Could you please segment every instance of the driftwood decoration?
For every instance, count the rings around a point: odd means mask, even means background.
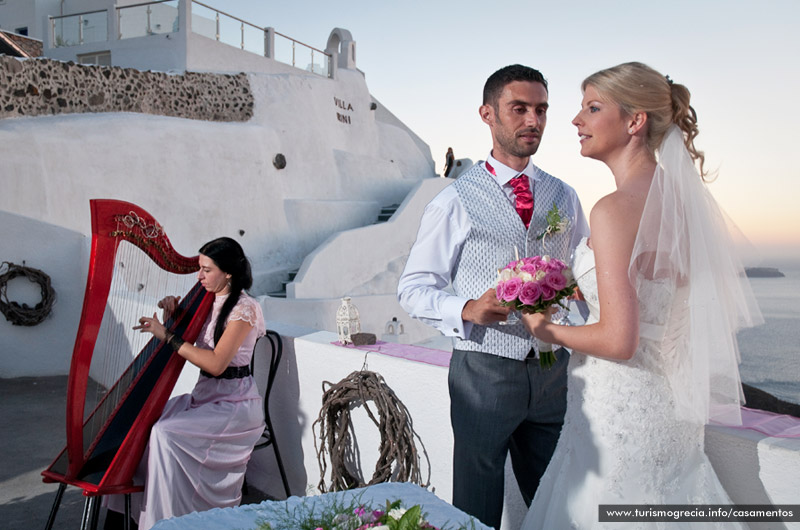
[[[9,262],[3,262],[0,269],[6,268],[5,272],[0,275],[0,310],[7,320],[14,325],[25,326],[34,326],[40,323],[50,314],[55,298],[55,292],[51,285],[50,277],[41,270],[29,267],[19,265]],[[24,277],[40,286],[41,296],[41,301],[33,307],[8,300],[7,288],[8,282],[18,277]]]
[[[430,463],[421,440],[413,428],[412,420],[405,406],[388,386],[381,375],[374,372],[362,370],[352,373],[338,383],[323,382],[323,404],[319,415],[312,428],[319,426],[319,446],[315,437],[314,441],[321,472],[321,477],[318,487],[321,492],[345,490],[385,482],[412,482],[427,488],[430,481]],[[356,476],[347,467],[348,456],[352,457],[356,452],[351,421],[351,411],[358,406],[363,407],[380,432],[379,456],[372,479],[366,484],[362,477]],[[419,442],[426,460],[428,471],[427,480],[422,481],[420,469],[420,456],[415,443],[415,437]],[[324,484],[327,467],[326,452],[330,455],[331,479],[329,488]],[[377,411],[377,418],[370,406],[370,400]]]

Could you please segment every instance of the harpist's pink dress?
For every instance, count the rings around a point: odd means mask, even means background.
[[[143,498],[133,500],[133,516],[138,515],[139,530],[147,530],[159,520],[213,508],[237,506],[240,502],[243,479],[254,446],[264,429],[264,416],[261,397],[252,376],[235,379],[216,379],[201,375],[192,393],[174,397],[166,405],[161,417],[153,427],[142,465],[146,477]],[[265,334],[265,324],[260,306],[256,300],[243,293],[226,321],[241,320],[249,322],[253,327],[229,366],[249,365],[256,339]],[[199,348],[213,349],[214,323],[227,295],[216,297],[211,315],[206,322],[196,343]],[[113,500],[113,508],[117,509],[117,499]],[[137,509],[136,500],[142,503]]]

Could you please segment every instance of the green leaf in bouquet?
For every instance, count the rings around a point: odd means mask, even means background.
[[[397,523],[396,528],[389,527],[393,530],[418,530],[421,516],[421,506],[416,505],[408,509]]]

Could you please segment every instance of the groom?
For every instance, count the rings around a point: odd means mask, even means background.
[[[478,162],[432,200],[423,213],[419,231],[398,286],[399,303],[413,317],[456,339],[449,371],[452,428],[454,433],[453,504],[491,527],[500,528],[504,496],[504,467],[509,450],[514,472],[526,505],[530,503],[556,445],[566,409],[566,367],[569,353],[562,349],[556,352],[557,360],[550,370],[539,368],[537,345],[521,324],[502,325],[510,310],[497,302],[494,289],[498,269],[519,256],[550,255],[566,261],[588,227],[575,190],[532,164],[530,156],[537,152],[546,123],[548,104],[547,82],[538,70],[514,64],[496,71],[486,82],[479,114],[492,133],[493,147],[486,161]],[[538,237],[548,228],[547,213],[555,205],[562,217],[569,219],[568,226],[543,238]]]

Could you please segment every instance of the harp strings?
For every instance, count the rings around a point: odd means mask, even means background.
[[[183,296],[195,281],[194,275],[178,275],[162,270],[141,248],[121,239],[117,244],[112,282],[100,331],[93,356],[89,377],[97,382],[92,404],[87,392],[87,414],[96,409],[85,429],[84,443],[88,444],[95,438],[122,399],[142,367],[145,360],[139,355],[153,336],[133,329],[141,316],[150,316],[157,312],[159,320],[164,321],[162,310],[157,307],[159,300],[168,295]]]

